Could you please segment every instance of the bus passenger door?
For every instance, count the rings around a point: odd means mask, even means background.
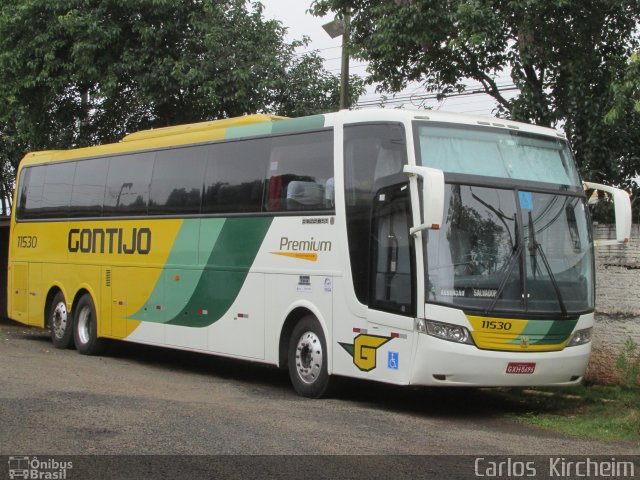
[[[110,276],[111,304],[111,335],[116,338],[125,338],[127,335],[126,321],[127,313],[127,295],[128,285],[126,281],[126,274],[123,268],[119,267],[112,267]]]
[[[412,221],[408,183],[401,183],[378,190],[374,198],[372,214],[371,256],[369,304],[367,315],[369,328],[367,334],[369,336],[376,355],[376,370],[371,372],[374,378],[397,383],[404,383],[409,380],[410,371],[408,367],[411,363],[414,320],[416,313],[416,284],[414,243],[409,232]]]
[[[29,267],[27,263],[13,263],[12,267],[12,289],[10,293],[13,300],[11,310],[11,318],[22,323],[26,323],[28,318],[28,300],[29,296],[28,283],[28,269]]]
[[[101,269],[100,296],[101,302],[96,306],[98,318],[98,336],[113,336],[112,329],[112,294],[111,290],[112,278],[112,268],[109,266],[102,266]]]
[[[44,327],[45,317],[43,291],[41,287],[42,277],[42,263],[30,263],[28,268],[29,272],[28,287],[28,324],[36,326]]]

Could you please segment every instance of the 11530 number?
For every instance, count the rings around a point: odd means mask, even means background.
[[[482,321],[482,329],[499,330],[509,330],[513,327],[512,326],[511,322],[495,321],[491,320],[493,321]]]
[[[17,248],[31,249],[36,248],[38,243],[38,237],[36,236],[18,236],[17,239]]]

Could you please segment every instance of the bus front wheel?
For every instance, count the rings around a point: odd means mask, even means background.
[[[295,391],[302,396],[312,398],[320,398],[330,394],[331,378],[328,373],[327,362],[327,348],[322,328],[314,316],[309,315],[302,318],[294,328],[290,338],[288,356],[288,362],[289,374]]]
[[[104,349],[104,340],[97,337],[97,319],[95,307],[92,299],[89,294],[85,294],[80,299],[75,309],[74,322],[74,336],[76,347],[79,353],[86,355],[99,355]]]
[[[64,296],[61,292],[57,292],[50,306],[48,318],[48,324],[51,330],[51,336],[54,347],[61,349],[66,349],[71,347],[73,343],[73,339],[72,318],[68,311]]]

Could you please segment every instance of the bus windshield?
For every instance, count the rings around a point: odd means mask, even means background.
[[[467,130],[454,131],[455,139],[445,139],[441,130],[430,128],[419,132],[419,157],[424,165],[441,168],[447,172],[477,175],[471,183],[449,177],[445,189],[445,213],[442,227],[423,236],[426,250],[426,298],[428,302],[453,305],[470,311],[541,315],[576,315],[593,309],[594,297],[593,253],[585,199],[578,191],[558,190],[555,194],[542,187],[539,192],[534,182],[553,183],[576,186],[578,177],[569,153],[551,136],[546,146],[544,137],[535,138],[536,145],[526,145],[529,140],[511,146],[513,155],[509,157],[500,145],[512,136],[508,130],[504,134],[483,132],[485,148],[475,153],[470,147],[478,138],[473,131],[469,145],[459,139]],[[473,155],[484,167],[483,176],[497,177],[499,168],[503,168],[504,187],[496,188],[496,179],[491,179],[491,186],[482,186],[480,167],[471,167]],[[494,157],[489,156],[489,139],[492,135]],[[431,143],[428,131],[437,131],[438,135]],[[529,181],[519,187],[516,178]]]
[[[559,184],[582,188],[580,181],[568,144],[562,139],[501,128],[479,127],[438,123],[417,123],[416,128],[416,144],[422,165],[442,170],[446,173],[455,173]]]

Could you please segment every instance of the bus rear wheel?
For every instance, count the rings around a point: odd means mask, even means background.
[[[66,349],[71,347],[73,343],[73,339],[72,318],[68,311],[64,296],[61,292],[57,292],[53,299],[49,309],[48,324],[51,330],[51,337],[54,347],[60,349]]]
[[[320,398],[330,395],[332,380],[328,373],[327,362],[328,358],[326,343],[322,329],[318,321],[311,315],[307,315],[300,320],[294,328],[290,338],[288,354],[288,365],[289,373],[293,387],[299,395],[310,398]]]
[[[79,353],[86,355],[98,355],[103,352],[105,345],[105,340],[97,337],[97,319],[95,307],[92,299],[89,294],[85,294],[79,300],[74,313],[74,336],[76,348]]]

